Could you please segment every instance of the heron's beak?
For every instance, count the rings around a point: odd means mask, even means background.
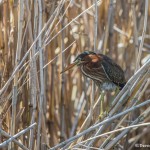
[[[68,70],[69,70],[75,66],[80,62],[78,61],[76,61],[74,62],[64,69],[60,74],[61,74],[67,71]]]

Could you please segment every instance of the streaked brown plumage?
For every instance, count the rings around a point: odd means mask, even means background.
[[[106,56],[102,54],[97,54],[93,52],[89,51],[86,51],[78,55],[74,61],[74,63],[68,66],[63,72],[64,72],[70,69],[74,66],[76,65],[80,67],[83,74],[93,80],[96,84],[101,90],[112,90],[116,89],[117,85],[121,90],[123,88],[126,83],[125,76],[124,78],[124,73],[120,66],[116,64],[113,60]]]

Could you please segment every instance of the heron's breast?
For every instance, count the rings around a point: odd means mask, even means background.
[[[102,90],[109,91],[113,91],[118,87],[112,82],[103,82],[100,86],[101,91]]]
[[[97,67],[98,66],[92,67],[91,68],[90,64],[85,64],[87,65],[82,65],[81,68],[82,73],[86,76],[92,79],[92,80],[100,82],[100,84],[103,82],[108,80],[104,72],[102,67],[101,66]]]

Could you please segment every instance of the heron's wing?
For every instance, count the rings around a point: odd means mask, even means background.
[[[102,55],[100,56],[104,58],[103,59],[101,63],[105,73],[108,79],[115,83],[116,84],[120,86],[122,85],[120,84],[124,84],[126,83],[124,75],[124,73],[121,67],[114,62],[113,60],[108,57],[104,55]]]

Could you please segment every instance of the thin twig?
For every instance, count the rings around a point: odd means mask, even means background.
[[[21,148],[24,150],[30,150],[28,148],[21,143],[16,140],[17,139],[13,139],[11,140]],[[4,136],[8,138],[12,138],[13,137],[6,132],[1,129],[0,128],[0,133]]]
[[[9,143],[10,142],[22,135],[29,131],[31,129],[35,127],[36,123],[33,124],[28,127],[29,128],[24,129],[18,133],[13,136],[10,136],[12,137],[0,144],[0,148],[7,146]]]

